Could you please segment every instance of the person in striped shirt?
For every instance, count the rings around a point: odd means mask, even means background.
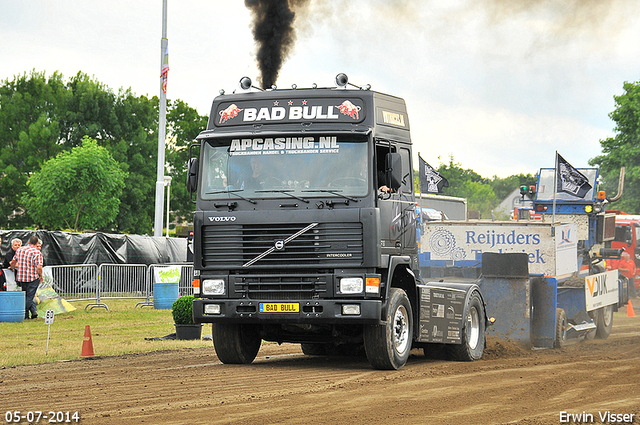
[[[31,313],[31,319],[35,319],[38,317],[36,305],[34,299],[38,286],[42,280],[43,272],[43,257],[37,246],[38,240],[38,236],[34,235],[30,237],[28,244],[19,248],[16,253],[14,259],[16,262],[16,283],[26,292],[25,301],[25,319],[29,319],[29,313]]]

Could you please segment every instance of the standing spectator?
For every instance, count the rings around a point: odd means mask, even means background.
[[[193,262],[193,254],[194,256],[193,249],[193,244],[194,232],[190,230],[187,239],[187,262]]]
[[[7,269],[14,269],[15,263],[13,265],[11,264],[16,252],[22,245],[22,241],[17,238],[11,239],[11,247],[4,256],[3,267]]]
[[[3,270],[2,271],[2,267],[0,267],[0,291],[5,291],[6,289],[6,277]],[[1,247],[2,240],[0,235],[0,245]]]
[[[19,248],[15,254],[16,268],[16,283],[26,292],[25,307],[25,319],[29,319],[29,311],[31,314],[31,319],[37,319],[37,310],[34,299],[38,286],[42,280],[43,272],[43,258],[41,252],[37,249],[38,237],[34,234],[29,240],[28,245]]]
[[[637,298],[638,295],[636,291],[635,282],[636,267],[634,262],[629,253],[625,252],[622,253],[621,258],[618,264],[618,268],[623,275],[627,277],[628,281],[629,289],[629,298]]]
[[[635,298],[638,296],[635,285],[635,281],[636,267],[634,262],[631,258],[630,254],[625,251],[621,254],[621,258],[618,260],[607,261],[609,269],[618,269],[620,273],[628,279],[628,293],[630,299]]]

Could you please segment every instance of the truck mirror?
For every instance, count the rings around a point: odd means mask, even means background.
[[[196,192],[197,188],[198,163],[197,158],[190,158],[188,163],[187,178],[186,184],[187,186],[187,190],[190,194]]]
[[[402,172],[402,164],[401,157],[399,153],[387,153],[385,160],[386,173],[388,186],[394,191],[398,191],[402,184],[403,173]]]

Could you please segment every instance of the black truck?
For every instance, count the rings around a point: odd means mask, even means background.
[[[416,215],[409,122],[404,99],[358,87],[352,89],[345,74],[338,74],[335,87],[257,90],[245,76],[238,93],[222,94],[214,99],[207,128],[190,148],[187,185],[196,203],[194,218],[194,322],[212,324],[213,340],[217,355],[223,363],[251,363],[257,355],[262,340],[300,344],[305,355],[364,352],[374,369],[398,369],[405,365],[412,347],[425,348],[430,344],[443,345],[455,359],[476,360],[482,356],[485,345],[486,312],[480,288],[473,283],[422,282],[419,276]]]

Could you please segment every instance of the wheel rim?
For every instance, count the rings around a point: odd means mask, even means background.
[[[605,326],[605,327],[609,327],[613,319],[613,307],[614,306],[611,305],[604,307],[602,312],[603,316],[603,322]]]
[[[394,339],[394,347],[396,351],[401,354],[405,352],[408,346],[409,342],[409,333],[408,316],[407,311],[405,307],[401,305],[396,310],[394,317],[393,325]]]
[[[479,316],[478,311],[475,306],[471,306],[468,312],[467,317],[467,321],[466,325],[468,340],[468,344],[471,349],[475,349],[478,345],[480,336],[479,321]]]

